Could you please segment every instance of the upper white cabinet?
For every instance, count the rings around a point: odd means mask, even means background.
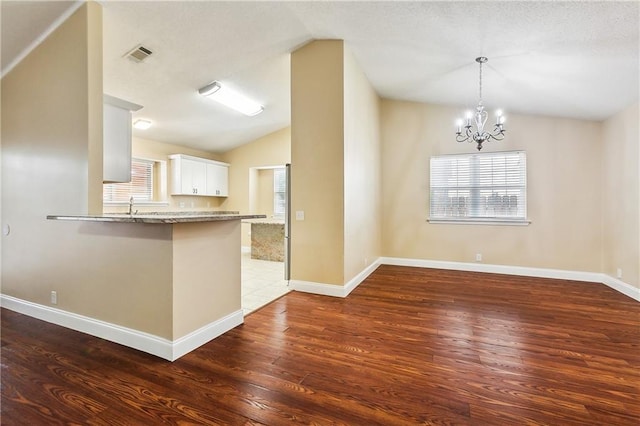
[[[208,195],[219,196],[228,197],[228,165],[224,165],[212,163],[208,163],[206,166],[206,186]]]
[[[172,177],[171,194],[176,195],[219,196],[224,197],[228,196],[228,170],[229,164],[201,158],[180,154],[169,155],[171,162],[171,173]]]
[[[206,195],[206,165],[204,162],[185,158],[178,160],[172,159],[171,163],[172,167],[172,173],[174,185],[173,194],[196,195]]]
[[[139,110],[143,107],[108,95],[103,95],[103,180],[105,183],[124,182],[131,182],[131,157],[132,121],[131,112]]]

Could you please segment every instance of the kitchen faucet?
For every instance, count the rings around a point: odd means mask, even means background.
[[[129,208],[128,213],[131,217],[132,216],[134,215],[133,208],[134,202],[134,198],[135,197],[131,196],[129,202]],[[137,214],[137,209],[136,212]]]

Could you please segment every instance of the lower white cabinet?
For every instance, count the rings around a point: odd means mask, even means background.
[[[172,176],[171,195],[179,195],[215,196],[224,197],[228,196],[228,170],[229,164],[182,154],[169,155],[171,162],[171,174]]]

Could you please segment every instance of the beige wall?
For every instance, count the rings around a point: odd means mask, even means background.
[[[381,101],[355,60],[349,49],[345,47],[344,62],[344,234],[344,281],[347,282],[380,257],[381,253],[381,175],[379,107]]]
[[[92,2],[82,6],[48,38],[2,79],[2,223],[11,227],[10,235],[2,237],[2,294],[50,307],[50,291],[58,291],[57,308],[168,338],[171,337],[171,315],[164,315],[171,310],[170,265],[171,253],[169,228],[143,226],[132,224],[96,224],[48,221],[46,215],[102,213],[102,162],[101,158],[102,135],[102,65],[101,6]]]
[[[239,211],[243,213],[263,213],[258,206],[258,171],[263,168],[282,166],[291,162],[291,129],[287,127],[267,135],[254,141],[222,154],[222,160],[231,164],[229,178],[229,196],[220,207],[225,210]],[[242,246],[250,247],[250,225],[245,223],[242,227]]]
[[[617,278],[617,268],[622,270],[621,280],[636,287],[640,287],[640,183],[639,151],[640,140],[638,118],[640,113],[638,102],[604,122],[603,129],[602,157],[603,171],[602,185],[603,197],[603,273]]]
[[[102,68],[101,9],[93,5],[79,9],[68,22],[45,41],[15,69],[2,79],[3,149],[5,165],[3,184],[7,190],[5,204],[13,204],[27,192],[37,194],[46,193],[44,197],[32,197],[38,209],[30,209],[27,205],[19,215],[39,216],[40,211],[48,206],[64,205],[66,210],[80,213],[101,212],[101,196],[94,190],[101,185],[102,158]],[[19,170],[36,170],[40,173],[26,174],[16,181],[22,187],[16,190],[8,185],[12,172]],[[41,175],[54,174],[58,176],[57,182],[42,182]],[[30,140],[38,140],[43,149],[35,154],[31,148]],[[66,194],[65,186],[73,183],[75,190],[73,194]],[[8,220],[17,205],[5,211]]]
[[[344,42],[337,40],[320,40],[309,43],[292,54],[292,215],[297,211],[304,211],[305,221],[292,220],[291,241],[292,248],[291,277],[295,280],[326,284],[344,285],[370,265],[381,255],[381,179],[379,117],[380,100]]]
[[[186,195],[172,196],[170,189],[172,184],[171,165],[168,156],[172,154],[184,154],[213,160],[222,161],[221,156],[210,152],[188,148],[180,145],[169,144],[141,138],[134,137],[132,141],[132,156],[139,158],[166,162],[166,179],[165,198],[167,204],[149,205],[138,205],[134,207],[141,212],[158,211],[196,211],[219,210],[221,205],[225,201],[225,197],[184,196]],[[104,207],[104,212],[126,212],[128,209],[128,205],[106,205]],[[185,204],[182,207],[180,203]]]
[[[271,218],[274,214],[274,193],[273,189],[274,183],[274,174],[273,169],[260,169],[257,173],[257,192],[256,196],[257,200],[257,205],[256,212],[260,214],[264,214]]]
[[[462,262],[474,262],[476,253],[482,253],[484,263],[595,272],[601,272],[602,222],[602,200],[601,127],[600,123],[567,119],[509,114],[506,124],[507,136],[504,141],[486,144],[482,151],[526,150],[528,170],[528,216],[532,223],[528,226],[453,225],[428,223],[429,157],[435,155],[476,151],[473,144],[457,144],[454,138],[454,120],[462,112],[454,108],[388,100],[383,100],[382,105],[383,250],[384,256]]]
[[[177,339],[240,310],[241,306],[241,273],[240,220],[198,223],[186,223],[173,225],[173,340]]]
[[[297,280],[342,285],[344,281],[344,94],[344,57],[343,42],[338,40],[323,40],[312,42],[293,52],[291,58],[291,192],[292,216],[297,211],[304,211],[305,221],[291,220],[291,278]]]

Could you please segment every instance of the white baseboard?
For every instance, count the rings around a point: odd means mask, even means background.
[[[309,293],[328,296],[337,297],[345,297],[345,287],[341,285],[321,283],[298,280],[290,280],[289,285],[292,290]]]
[[[609,287],[635,300],[640,302],[640,288],[635,287],[618,279],[602,273],[603,278],[602,282]]]
[[[244,316],[242,310],[236,311],[185,336],[173,341],[143,332],[81,315],[15,298],[7,295],[0,295],[0,306],[35,318],[101,338],[160,357],[169,361],[173,361],[244,322]]]
[[[631,285],[602,273],[539,268],[475,263],[469,263],[415,259],[384,257],[379,259],[381,264],[400,266],[408,266],[478,272],[494,273],[512,275],[529,276],[534,277],[560,279],[601,283],[640,302],[640,289]]]
[[[174,341],[146,333],[77,314],[19,299],[6,295],[0,295],[0,306],[29,316],[117,343],[172,361],[177,359],[200,346],[243,323],[244,317],[242,310],[236,311],[193,332]],[[599,273],[485,264],[382,257],[378,259],[343,286],[295,280],[290,280],[290,286],[297,291],[337,297],[346,297],[381,264],[401,266],[408,266],[506,274],[583,281],[601,283],[640,302],[640,289],[608,275]]]
[[[640,302],[640,289],[602,273],[539,268],[475,263],[469,263],[387,257],[381,257],[346,284],[344,286],[313,282],[294,280],[290,280],[290,285],[294,290],[322,295],[338,297],[345,297],[363,281],[380,265],[408,266],[415,267],[443,269],[477,272],[493,273],[579,281],[601,283]]]
[[[445,261],[384,257],[380,259],[382,264],[400,266],[408,266],[476,272],[480,272],[548,278],[563,279],[592,282],[602,282],[602,274],[598,273],[538,268],[478,263],[469,263]]]
[[[337,297],[346,297],[380,265],[380,259],[378,259],[358,274],[352,279],[344,285],[337,285],[297,280],[290,280],[290,286],[293,290],[298,291],[322,295]]]

